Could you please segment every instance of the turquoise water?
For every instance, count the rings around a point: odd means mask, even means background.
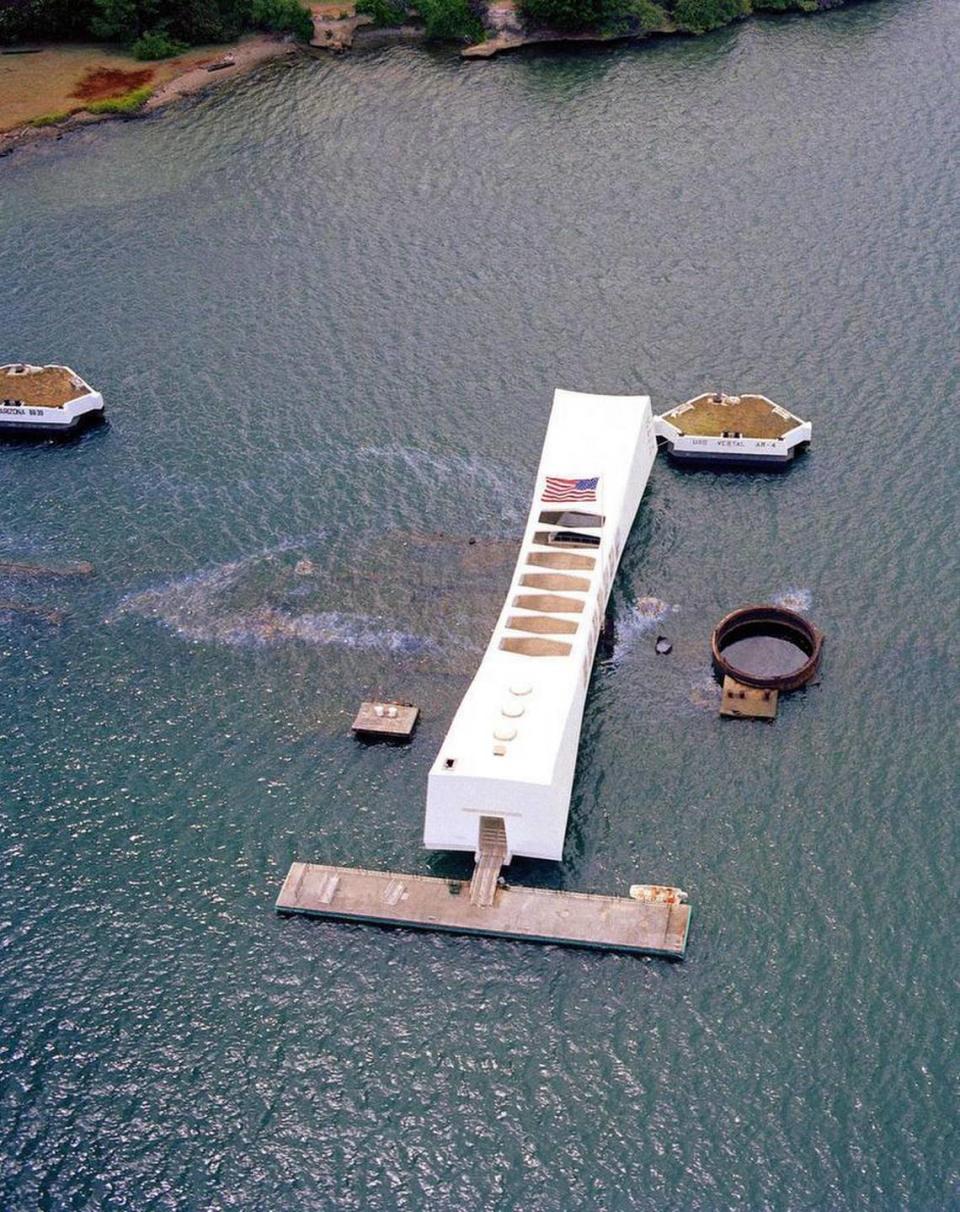
[[[110,425],[66,446],[0,447],[2,559],[93,562],[92,578],[2,580],[0,598],[67,610],[63,624],[1,616],[0,1204],[5,1210],[552,1209],[942,1209],[956,1206],[956,446],[960,27],[953,2],[880,0],[816,18],[754,22],[701,40],[511,57],[482,65],[407,46],[274,66],[174,113],[89,131],[0,163],[1,357],[70,362],[106,394]],[[426,772],[482,648],[508,581],[554,386],[651,394],[658,410],[710,387],[763,391],[814,423],[813,450],[785,475],[686,473],[658,461],[613,593],[617,640],[592,680],[564,864],[514,863],[512,880],[613,893],[636,881],[677,882],[689,890],[695,914],[685,963],[276,918],[272,900],[292,858],[463,874],[465,861],[418,848]],[[820,683],[785,700],[773,726],[720,721],[707,651],[711,626],[732,607],[776,596],[805,610],[827,636]],[[410,749],[360,749],[347,734],[355,705],[368,691],[418,699],[425,717]]]

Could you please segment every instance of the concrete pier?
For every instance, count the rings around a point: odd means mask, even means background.
[[[475,904],[469,881],[293,862],[275,905],[279,914],[297,913],[380,925],[444,931],[544,943],[555,943],[680,958],[684,957],[691,909],[687,904],[643,903],[633,899],[517,886],[498,886],[489,905]]]

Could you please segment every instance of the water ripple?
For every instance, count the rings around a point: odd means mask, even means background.
[[[68,616],[64,626],[0,628],[0,1206],[7,1212],[206,1212],[322,1209],[565,1212],[634,1209],[938,1210],[956,1204],[955,1094],[956,740],[946,710],[957,698],[955,465],[945,437],[955,424],[957,105],[960,26],[951,0],[875,0],[827,14],[742,23],[706,38],[520,55],[482,65],[406,44],[340,58],[296,57],[157,118],[80,133],[0,163],[3,336],[11,357],[70,362],[105,391],[111,425],[79,443],[0,449],[4,558],[90,560],[95,577],[9,588]],[[696,914],[685,964],[277,918],[272,903],[291,858],[463,875],[470,858],[424,855],[419,842],[426,774],[508,586],[553,387],[651,393],[658,410],[718,380],[767,393],[814,421],[813,449],[783,476],[655,469],[613,595],[621,642],[591,680],[564,864],[513,863],[511,880],[612,893],[651,879],[688,887]],[[709,662],[709,631],[729,609],[774,594],[803,608],[828,637],[820,684],[783,700],[775,725],[720,720]],[[415,744],[392,750],[355,744],[348,723],[367,692],[417,699],[424,712]],[[669,630],[671,655],[653,652],[656,630]]]

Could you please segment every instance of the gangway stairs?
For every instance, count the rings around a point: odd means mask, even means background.
[[[472,904],[479,907],[492,906],[501,869],[508,859],[507,841],[503,817],[480,817],[479,841],[474,870],[470,885],[470,899]]]

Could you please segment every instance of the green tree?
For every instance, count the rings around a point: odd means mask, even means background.
[[[651,0],[521,0],[523,15],[535,24],[564,33],[570,33],[588,30],[601,30],[618,33],[639,32],[661,28],[667,23],[667,16],[663,8]]]
[[[148,61],[154,61],[172,57],[180,54],[187,49],[186,44],[170,38],[165,31],[148,31],[139,38],[132,44],[131,49],[133,56],[139,60]]]
[[[41,38],[60,39],[88,35],[92,16],[93,0],[0,0],[0,41],[14,41],[21,38]]]
[[[607,0],[522,0],[521,11],[524,16],[535,24],[560,32],[577,32],[599,26],[607,15]]]
[[[663,8],[652,0],[631,0],[626,9],[626,15],[634,20],[638,25],[639,30],[644,31],[662,30],[669,25],[667,15]]]
[[[147,35],[146,50],[152,52],[162,45],[149,39],[166,39],[172,45],[181,42],[192,44],[216,42],[231,39],[246,29],[261,28],[308,37],[312,34],[312,24],[308,10],[300,0],[0,0],[0,40],[33,37],[65,38],[83,36],[129,44],[137,43]]]
[[[416,0],[415,6],[423,19],[426,37],[431,40],[463,40],[480,41],[485,35],[483,25],[467,0]]]
[[[161,20],[160,27],[166,29],[173,37],[197,44],[222,41],[237,31],[225,23],[223,10],[217,0],[161,0],[160,7]]]
[[[251,12],[251,23],[257,27],[277,32],[290,32],[306,40],[311,39],[313,32],[313,24],[310,14],[298,0],[253,0]]]
[[[148,26],[157,24],[156,4],[151,0],[94,0],[94,10],[91,21],[91,31],[95,37],[107,40],[131,42],[141,35]]]
[[[673,15],[678,28],[695,33],[701,33],[720,27],[748,14],[751,10],[750,0],[676,0]]]
[[[799,10],[807,12],[816,11],[819,7],[817,0],[753,0],[753,9],[758,10],[769,10],[776,11]]]

